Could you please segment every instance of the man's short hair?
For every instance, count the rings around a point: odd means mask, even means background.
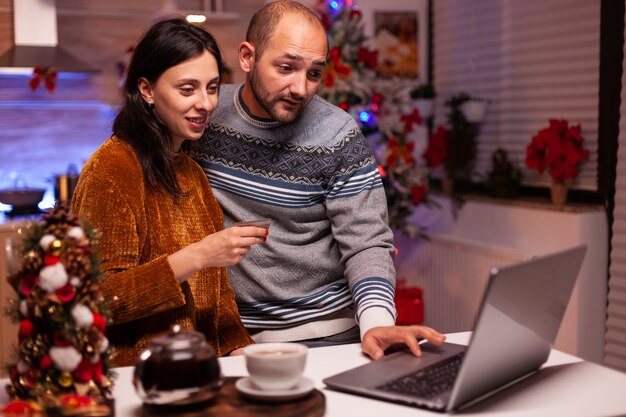
[[[254,46],[257,58],[261,56],[269,41],[274,34],[279,23],[282,17],[289,14],[294,14],[303,17],[308,22],[314,25],[318,25],[321,31],[325,33],[325,29],[318,16],[310,9],[304,5],[296,1],[286,0],[279,0],[267,4],[257,11],[253,16],[248,27],[245,40]]]

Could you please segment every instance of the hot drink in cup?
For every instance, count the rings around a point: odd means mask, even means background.
[[[251,381],[258,389],[270,391],[282,391],[294,388],[301,380],[305,365],[308,350],[306,346],[298,343],[260,343],[247,346],[244,349],[246,364]]]

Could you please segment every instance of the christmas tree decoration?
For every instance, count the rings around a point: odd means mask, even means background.
[[[9,312],[14,321],[19,324],[15,362],[8,367],[11,384],[6,387],[8,395],[13,399],[0,413],[6,415],[14,415],[18,409],[31,410],[29,415],[42,415],[105,416],[111,414],[111,409],[106,403],[111,401],[113,381],[108,365],[112,352],[105,334],[109,316],[98,284],[101,276],[98,270],[98,259],[96,251],[98,235],[86,225],[81,225],[76,216],[63,206],[52,209],[42,216],[43,222],[34,222],[27,227],[28,231],[18,251],[23,256],[14,271],[10,272],[9,281],[17,293],[17,300],[13,300],[14,308]]]
[[[361,13],[356,2],[348,0],[319,0],[317,9],[328,35],[330,48],[330,56],[320,94],[324,98],[352,115],[367,138],[377,158],[387,198],[390,227],[415,237],[423,233],[419,227],[407,220],[416,206],[428,202],[428,168],[421,155],[428,142],[428,126],[417,108],[412,105],[410,92],[416,80],[401,78],[380,78],[377,73],[378,52],[370,47],[370,40],[365,33]]]

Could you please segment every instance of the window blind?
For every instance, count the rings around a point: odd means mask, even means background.
[[[435,124],[444,124],[448,108],[444,106],[445,100],[461,91],[490,101],[486,117],[480,128],[474,180],[479,181],[491,170],[491,155],[499,146],[507,151],[510,159],[524,174],[523,184],[531,186],[549,186],[551,178],[527,169],[524,162],[527,144],[540,129],[548,126],[548,120],[552,118],[566,119],[572,124],[580,124],[586,147],[590,152],[590,157],[581,167],[573,188],[597,191],[597,151],[600,36],[600,2],[584,0],[524,0],[435,0],[433,4],[433,81],[437,91]]]

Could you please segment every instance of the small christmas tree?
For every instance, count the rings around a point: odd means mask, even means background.
[[[32,406],[35,416],[39,404],[39,411],[48,415],[108,415],[105,400],[110,399],[113,383],[108,364],[112,351],[105,336],[108,315],[99,287],[98,258],[96,252],[97,234],[85,225],[81,226],[76,217],[63,207],[57,207],[44,214],[43,221],[31,224],[19,250],[21,261],[8,278],[17,293],[17,301],[10,313],[19,326],[16,359],[8,368],[11,384],[7,388],[8,395],[15,400],[0,412],[9,415]]]
[[[428,201],[428,169],[419,156],[427,141],[427,128],[417,109],[411,105],[410,92],[416,80],[395,78],[387,79],[380,78],[377,73],[377,51],[369,47],[369,38],[365,35],[361,12],[355,2],[348,0],[319,0],[317,9],[328,35],[330,48],[330,57],[320,95],[353,116],[371,145],[377,158],[386,194],[391,228],[403,231],[414,237],[422,233],[418,226],[407,221],[416,206]]]

